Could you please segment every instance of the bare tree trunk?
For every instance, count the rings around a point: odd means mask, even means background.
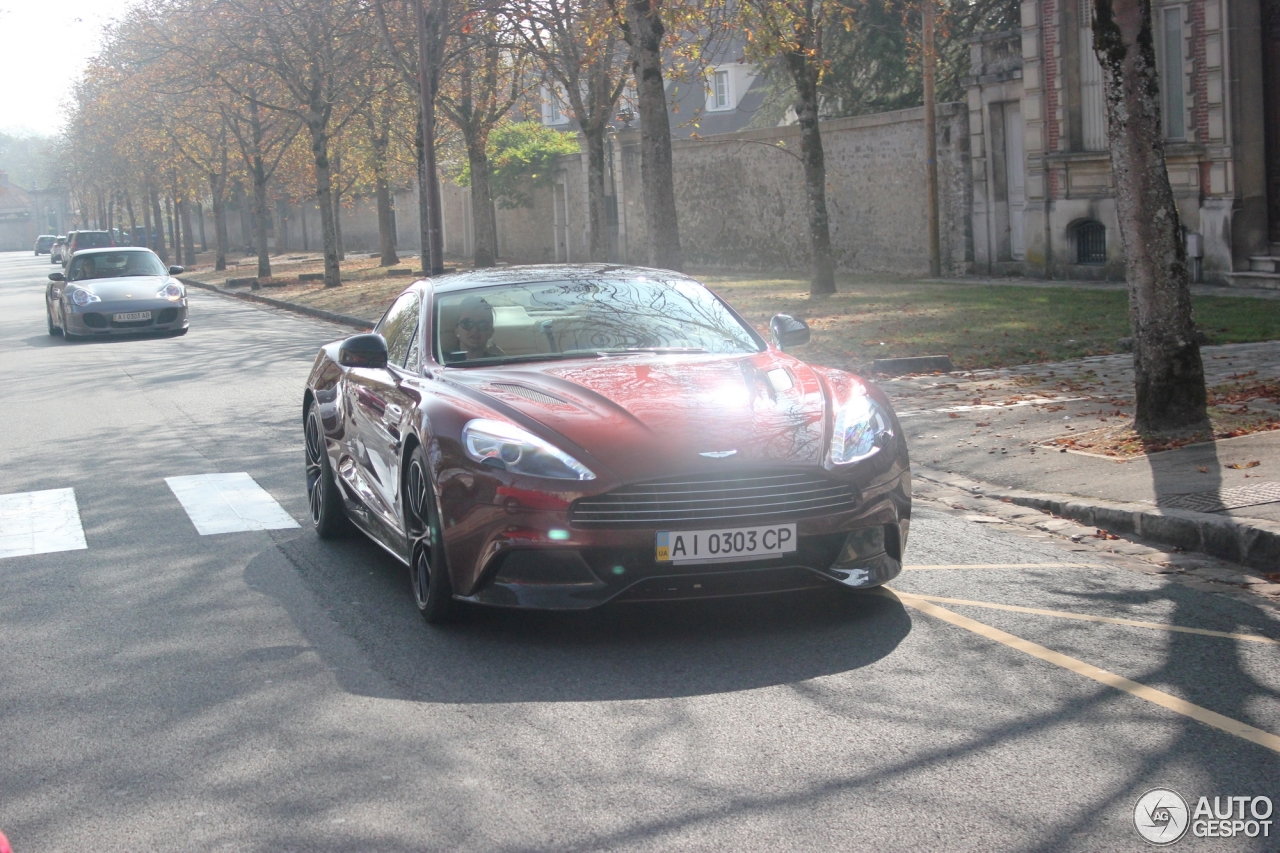
[[[662,67],[662,41],[665,31],[660,14],[660,0],[628,0],[626,5],[627,39],[630,44],[633,72],[637,84],[641,130],[641,169],[649,266],[677,270],[682,270],[682,256],[675,201],[670,129]]]
[[[130,220],[130,227],[129,244],[133,245],[136,238],[136,232],[137,228],[135,212],[132,203],[131,195],[126,195],[125,198],[126,209]]]
[[[225,190],[226,178],[222,175],[212,175],[211,180],[211,192],[215,225],[215,270],[222,271],[226,269],[226,258],[229,242],[225,203]]]
[[[1150,0],[1094,0],[1094,48],[1103,67],[1108,110],[1112,170],[1116,186],[1117,217],[1124,250],[1133,338],[1136,401],[1135,428],[1144,433],[1206,428],[1207,422],[1205,379],[1190,300],[1189,275],[1179,218],[1166,170]]]
[[[325,287],[337,287],[341,285],[337,232],[335,224],[334,205],[331,178],[331,168],[328,149],[329,138],[325,128],[313,124],[309,126],[317,189],[317,199],[320,208],[324,263]]]
[[[810,67],[809,57],[803,52],[794,51],[787,54],[785,58],[797,90],[796,110],[800,134],[801,156],[803,165],[811,250],[811,273],[810,296],[821,296],[835,293],[834,269],[831,249],[828,212],[825,197],[825,161],[819,126],[819,100],[816,75]]]
[[[158,191],[155,187],[149,187],[149,192],[154,220],[156,246],[154,248],[161,260],[167,265],[170,259],[167,250],[165,238],[165,226]]]
[[[435,140],[435,116],[438,81],[438,67],[433,66],[433,60],[442,60],[443,50],[430,49],[432,45],[442,46],[434,36],[438,34],[447,13],[448,5],[444,1],[438,4],[437,14],[429,21],[426,9],[426,0],[416,2],[416,25],[419,45],[418,64],[420,159],[419,163],[420,209],[422,217],[424,275],[437,275],[443,273],[443,233],[441,227],[440,191]]]
[[[156,242],[153,235],[152,223],[151,204],[150,198],[144,198],[143,202],[144,220],[144,227],[146,231],[144,243],[146,247],[155,250],[157,249]],[[151,193],[149,189],[146,195],[150,196]]]
[[[173,248],[175,259],[176,260],[180,254],[179,244],[177,239],[175,219],[173,215],[172,198],[166,196],[165,201],[165,212],[167,221],[169,246]]]
[[[196,254],[192,229],[190,211],[190,202],[184,197],[178,201],[178,211],[183,237],[183,258],[184,266],[193,267],[196,262]]]
[[[287,213],[287,201],[277,196],[273,204],[273,214],[275,218],[275,244],[273,254],[278,256],[283,254],[288,250]]]
[[[341,187],[341,161],[339,153],[334,153],[331,158],[331,174],[333,205],[333,211],[337,253],[340,261],[345,260],[345,249],[342,236],[341,219],[342,206],[341,201],[342,192]]]
[[[593,261],[608,261],[608,229],[607,210],[605,204],[605,131],[603,126],[597,128],[582,128],[587,146],[588,168],[588,214],[590,226],[589,245],[589,259]]]
[[[468,159],[470,168],[473,232],[475,242],[473,256],[474,267],[493,267],[497,254],[497,241],[495,215],[491,181],[491,169],[484,140],[478,138],[475,132],[464,134],[469,137],[466,142]]]
[[[380,266],[391,266],[400,263],[396,252],[391,190],[387,176],[387,151],[390,137],[373,127],[374,118],[370,118],[371,143],[375,181],[375,194],[378,220],[380,261]]]
[[[345,248],[342,234],[341,219],[342,208],[341,195],[341,189],[336,186],[333,189],[333,198],[334,208],[333,212],[337,253],[340,261],[345,260]]]
[[[415,152],[419,191],[418,195],[420,254],[420,260],[424,273],[429,275],[432,268],[431,246],[432,240],[430,223],[432,216],[429,185],[431,184],[427,174],[426,144],[423,135],[423,126],[424,122],[420,115],[415,136]]]
[[[934,0],[923,0],[923,97],[925,113],[924,120],[926,163],[927,240],[931,277],[941,277],[940,225],[939,218],[936,125],[936,98],[935,93],[936,67],[936,55],[934,31]]]
[[[254,239],[256,246],[258,262],[257,277],[262,278],[271,278],[272,272],[267,242],[267,226],[268,218],[271,214],[268,209],[267,190],[265,172],[261,157],[254,156],[254,200],[253,205]]]
[[[208,252],[205,225],[205,219],[202,200],[196,203],[196,220],[199,224],[200,240],[201,247],[199,252],[204,253]]]

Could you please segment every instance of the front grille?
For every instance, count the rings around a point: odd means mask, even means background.
[[[773,470],[699,475],[628,485],[603,495],[580,499],[571,506],[570,523],[578,527],[650,527],[704,523],[727,524],[782,521],[807,516],[830,514],[854,508],[857,503],[857,491],[852,485],[835,481],[814,472]]]
[[[107,317],[99,313],[87,313],[82,316],[83,323],[88,327],[93,328],[106,328],[110,322]]]
[[[157,316],[155,321],[157,325],[170,323],[174,322],[178,316],[178,308],[165,308],[160,311]]]

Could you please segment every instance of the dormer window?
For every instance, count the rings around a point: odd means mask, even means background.
[[[713,69],[708,76],[709,89],[707,103],[707,111],[719,111],[733,109],[735,105],[733,100],[732,83],[730,72],[726,70]]]

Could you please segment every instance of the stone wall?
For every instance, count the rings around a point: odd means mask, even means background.
[[[673,142],[673,161],[682,247],[689,266],[708,268],[782,270],[805,274],[810,256],[798,127],[780,127]],[[922,107],[875,115],[827,121],[822,124],[833,247],[837,269],[848,272],[926,273],[928,268]],[[582,155],[568,155],[556,162],[554,186],[537,192],[532,207],[498,211],[499,255],[508,262],[584,261],[588,257],[585,174]],[[937,109],[943,269],[949,274],[965,273],[972,256],[967,116],[962,104],[944,104]],[[618,213],[611,234],[611,260],[644,264],[647,260],[637,131],[629,131],[613,138],[609,157]],[[445,191],[446,222],[456,234],[469,213],[469,198]],[[465,241],[450,240],[447,251],[459,252]],[[562,212],[556,213],[555,194],[562,193]]]

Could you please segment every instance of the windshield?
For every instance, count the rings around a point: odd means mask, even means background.
[[[91,248],[103,248],[111,246],[111,242],[110,235],[106,232],[79,232],[76,237],[76,250]]]
[[[76,255],[71,262],[67,279],[71,281],[131,276],[164,276],[168,272],[155,254],[148,251],[133,251],[113,253],[96,253],[88,255]]]
[[[603,277],[595,280],[492,286],[437,295],[434,315],[436,356],[444,364],[483,364],[642,352],[751,353],[763,350],[763,343],[716,297],[699,283],[686,280],[622,279]]]

